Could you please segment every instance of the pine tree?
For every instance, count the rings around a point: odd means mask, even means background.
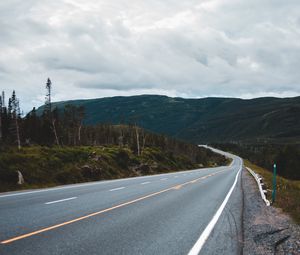
[[[51,97],[52,83],[50,79],[51,78],[48,78],[46,84],[46,91],[45,104],[45,108],[44,108],[46,113],[48,114],[49,119],[51,119],[52,108],[51,101]]]
[[[21,149],[20,133],[19,124],[19,120],[21,116],[20,112],[19,101],[16,95],[15,91],[13,91],[12,96],[10,99],[10,107],[12,122],[11,130],[15,137],[18,147],[18,149]]]
[[[3,102],[2,96],[0,96],[0,143],[1,143],[3,139],[2,134],[2,116]]]
[[[56,145],[60,145],[57,132],[56,125],[56,120],[57,119],[53,118],[52,109],[51,95],[52,89],[52,83],[50,79],[51,78],[48,78],[46,84],[46,92],[44,113],[48,121],[49,122],[55,138]]]

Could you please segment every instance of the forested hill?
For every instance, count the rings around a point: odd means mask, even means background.
[[[104,98],[98,99],[69,101],[54,103],[54,105],[62,109],[64,105],[73,104],[77,106],[81,105],[85,107],[85,124],[108,123],[136,123],[140,126],[155,132],[162,133],[197,143],[246,141],[257,142],[300,142],[300,97],[288,98],[273,98],[269,97],[246,100],[235,98],[212,98],[194,99],[172,98],[166,96],[152,95],[140,95],[142,96],[119,97]]]
[[[0,192],[22,188],[30,188],[99,180],[121,178],[169,172],[173,171],[225,165],[229,163],[228,159],[205,148],[162,135],[153,133],[134,125],[110,125],[106,124],[90,125],[83,125],[84,107],[75,107],[67,104],[62,111],[52,107],[50,96],[46,102],[43,113],[39,116],[34,109],[22,119],[20,112],[19,101],[14,90],[7,106],[0,95],[0,117]]]

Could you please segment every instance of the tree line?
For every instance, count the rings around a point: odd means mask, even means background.
[[[21,147],[20,129],[21,113],[19,104],[19,100],[16,96],[16,94],[14,90],[12,94],[12,95],[8,100],[8,104],[6,107],[5,98],[5,94],[3,91],[0,97],[0,144],[16,144],[20,149]]]
[[[52,83],[49,77],[46,84],[45,103],[42,112],[38,111],[34,108],[24,117],[22,117],[18,98],[14,90],[8,101],[8,106],[6,104],[4,91],[1,96],[0,125],[0,146],[16,146],[20,149],[23,146],[41,145],[42,146],[88,146],[111,145],[117,145],[121,147],[127,147],[131,149],[139,156],[142,154],[145,147],[158,147],[162,149],[176,154],[187,155],[196,162],[205,162],[208,158],[212,159],[213,155],[198,148],[198,146],[181,141],[162,135],[155,134],[147,131],[139,127],[136,122],[127,125],[120,123],[119,125],[101,124],[90,126],[84,124],[85,110],[83,106],[67,105],[62,109],[53,106],[51,98],[52,90]]]
[[[271,172],[273,171],[273,164],[276,163],[277,165],[277,173],[282,176],[289,179],[294,180],[300,180],[300,145],[294,144],[257,144],[250,144],[242,143],[236,144],[228,143],[226,144],[214,144],[213,146],[224,150],[233,152],[242,157],[249,160],[255,164],[267,169]]]

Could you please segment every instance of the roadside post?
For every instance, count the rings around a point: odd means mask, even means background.
[[[277,169],[276,163],[274,163],[273,168],[273,184],[272,199],[272,203],[276,202],[275,201],[276,193],[276,169],[277,171],[276,167]]]

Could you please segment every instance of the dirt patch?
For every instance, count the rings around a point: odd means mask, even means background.
[[[279,209],[271,206],[267,207],[260,196],[257,185],[253,177],[244,169],[242,176],[244,195],[244,215],[243,219],[244,233],[244,243],[243,254],[248,255],[262,255],[277,254],[300,255],[300,226],[293,222],[291,218],[285,214]]]

